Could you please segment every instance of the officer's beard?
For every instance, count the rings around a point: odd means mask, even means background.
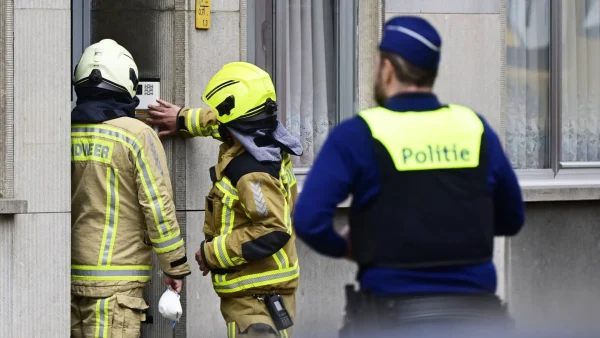
[[[374,87],[374,98],[378,106],[384,106],[384,104],[387,99],[386,95],[382,87],[381,74],[381,69],[379,73],[378,73],[376,81]]]

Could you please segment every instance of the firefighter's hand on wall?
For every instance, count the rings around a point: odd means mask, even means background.
[[[159,127],[159,136],[164,137],[162,136],[175,135],[178,133],[177,128],[177,117],[181,107],[172,104],[163,100],[159,99],[157,101],[158,105],[148,105],[149,111],[151,118],[146,121],[150,124]]]
[[[175,292],[181,293],[184,283],[183,279],[175,279],[170,277],[164,274],[163,278],[166,286],[168,287],[170,286],[172,290],[177,291]]]
[[[195,258],[198,263],[199,267],[203,274],[203,276],[206,276],[210,271],[207,266],[203,259],[201,251],[203,249],[199,249],[196,254],[195,257]]]

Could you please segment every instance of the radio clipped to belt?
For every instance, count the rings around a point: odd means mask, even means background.
[[[255,298],[262,302],[264,302],[275,325],[277,330],[281,331],[293,326],[293,322],[290,315],[285,306],[284,302],[282,298],[279,294],[273,294],[269,295],[265,295],[255,296]]]

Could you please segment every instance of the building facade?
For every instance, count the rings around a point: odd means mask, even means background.
[[[306,152],[295,164],[300,184],[332,126],[372,105],[375,57],[383,23],[387,18],[402,14],[425,16],[439,29],[443,39],[441,71],[435,89],[442,101],[463,104],[478,110],[498,132],[518,173],[527,205],[526,228],[514,239],[497,238],[495,258],[498,270],[498,295],[506,300],[521,325],[534,325],[543,321],[556,323],[592,320],[600,300],[599,272],[596,255],[600,241],[600,99],[600,6],[597,0],[208,0],[0,0],[0,272],[0,337],[66,337],[69,329],[70,219],[69,147],[70,110],[76,99],[69,83],[74,66],[86,46],[103,38],[113,38],[132,52],[143,78],[160,82],[160,97],[180,105],[203,106],[201,97],[207,81],[224,63],[242,60],[253,62],[268,70],[276,83],[280,116],[292,133],[301,139]],[[341,323],[344,302],[343,285],[354,281],[355,265],[320,257],[298,243],[302,268],[295,333],[302,337],[334,336]],[[186,235],[188,256],[193,257],[201,241],[205,195],[211,184],[207,170],[217,161],[217,142],[209,139],[165,140],[171,170],[178,216]],[[184,316],[174,330],[157,312],[157,300],[163,289],[158,273],[147,295],[154,321],[144,325],[143,337],[213,337],[226,335],[216,295],[211,289],[210,280],[197,272],[188,278],[183,298]],[[349,200],[339,207],[338,224],[344,226]],[[204,16],[197,18],[197,1],[206,6]]]

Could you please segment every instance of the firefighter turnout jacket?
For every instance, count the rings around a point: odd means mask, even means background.
[[[71,130],[72,152],[72,258],[71,275],[72,295],[91,297],[109,297],[115,293],[142,287],[150,282],[152,269],[152,249],[157,255],[161,270],[172,278],[182,278],[191,273],[187,260],[182,236],[177,222],[170,179],[163,147],[155,132],[148,125],[129,117],[121,117],[97,124],[73,124]]]
[[[261,163],[254,159],[238,141],[221,143],[218,162],[209,172],[214,185],[206,198],[206,205],[204,229],[205,239],[201,246],[202,257],[211,271],[213,286],[220,297],[232,297],[277,292],[283,294],[291,294],[297,289],[299,274],[299,267],[295,243],[295,233],[292,226],[291,213],[297,198],[297,187],[289,154],[283,153],[282,161],[277,163]],[[184,137],[209,136],[221,141],[221,136],[215,112],[209,108],[197,109],[183,108],[178,117],[178,128]]]

